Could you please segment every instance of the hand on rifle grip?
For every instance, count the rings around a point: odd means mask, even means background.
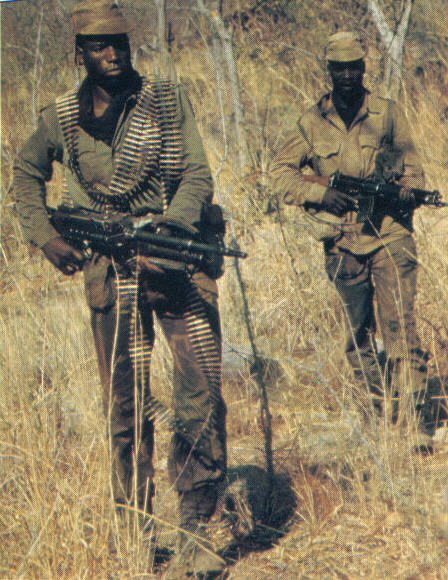
[[[42,249],[47,259],[65,275],[72,275],[81,270],[84,262],[84,256],[80,251],[70,245],[61,237],[56,237],[48,242]]]
[[[325,193],[321,203],[321,209],[340,217],[349,211],[356,210],[356,202],[352,197],[345,193],[329,187]]]

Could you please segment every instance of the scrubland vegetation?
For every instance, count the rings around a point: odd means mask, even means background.
[[[403,432],[384,422],[365,421],[371,410],[363,386],[355,383],[343,353],[345,328],[341,304],[323,269],[321,248],[304,230],[298,210],[272,211],[267,178],[270,159],[300,114],[329,87],[322,55],[326,37],[338,27],[362,29],[370,45],[366,83],[371,88],[381,80],[383,48],[363,0],[262,2],[223,3],[225,22],[234,27],[233,45],[243,109],[247,154],[243,172],[235,166],[235,144],[227,91],[219,92],[210,28],[192,5],[168,6],[168,19],[172,24],[171,56],[191,98],[216,181],[216,196],[228,215],[228,242],[235,238],[250,256],[240,264],[243,287],[231,259],[219,284],[224,338],[224,393],[228,407],[229,463],[232,469],[249,465],[265,468],[263,437],[260,424],[259,385],[244,357],[253,355],[248,324],[258,353],[272,362],[262,379],[268,393],[272,417],[274,469],[284,475],[285,487],[277,486],[271,510],[290,516],[272,543],[254,541],[231,552],[237,561],[229,569],[229,579],[292,579],[447,580],[448,574],[448,442],[442,428],[433,457],[412,454],[412,431]],[[152,570],[153,546],[132,522],[117,523],[110,496],[107,430],[101,407],[99,382],[81,276],[66,279],[45,262],[40,251],[24,246],[14,208],[11,184],[13,158],[35,125],[38,109],[71,86],[76,78],[66,2],[25,0],[2,5],[2,240],[0,388],[0,579],[133,579],[162,577],[167,564]],[[422,157],[429,189],[440,189],[447,199],[448,103],[447,20],[445,0],[415,0],[407,38],[401,99]],[[431,352],[430,375],[447,376],[448,304],[448,210],[420,209],[415,217],[415,233],[421,266],[415,313],[424,348]],[[159,543],[172,546],[175,530],[174,492],[168,486],[165,463],[169,432],[157,431],[155,518]],[[122,2],[140,22],[132,39],[138,69],[151,74],[155,58],[153,18],[145,11],[146,1]],[[170,356],[161,340],[154,358],[152,388],[155,395],[169,403]],[[218,514],[213,523],[214,538],[219,549],[229,544],[231,536]],[[57,170],[49,191],[50,202],[57,202],[62,177]],[[381,2],[391,26],[399,3]],[[109,537],[118,538],[118,554],[110,554]]]

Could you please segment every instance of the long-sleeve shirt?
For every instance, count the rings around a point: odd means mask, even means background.
[[[26,240],[42,247],[49,241],[59,235],[49,221],[46,209],[46,182],[51,179],[53,161],[64,164],[69,193],[74,205],[92,210],[94,203],[69,167],[69,157],[57,115],[56,105],[52,104],[42,111],[38,127],[21,150],[14,167],[14,185],[18,211]],[[213,187],[212,177],[190,103],[181,87],[177,87],[179,124],[183,145],[183,169],[178,187],[165,214],[167,218],[174,219],[189,226],[198,227],[203,205],[211,200]],[[119,118],[113,139],[110,146],[104,141],[93,137],[83,129],[79,128],[78,150],[80,171],[88,182],[109,186],[114,170],[114,161],[128,129],[137,100],[137,94],[129,97]],[[142,208],[161,214],[163,208],[160,175],[152,175],[148,176],[147,187],[144,198],[137,200],[133,209],[138,210]]]
[[[423,172],[417,151],[412,141],[406,117],[394,101],[366,92],[363,105],[348,129],[337,112],[329,93],[299,119],[298,126],[285,145],[274,158],[271,169],[271,175],[274,191],[288,204],[303,205],[307,202],[316,205],[321,204],[327,187],[303,180],[302,172],[306,170],[320,176],[328,176],[336,171],[356,177],[394,178],[407,187],[423,187]],[[402,219],[388,215],[380,216],[380,222],[373,227],[371,223],[356,223],[356,212],[349,211],[341,218],[342,234],[336,245],[357,254],[366,254],[385,244],[409,234],[412,229],[412,215]]]

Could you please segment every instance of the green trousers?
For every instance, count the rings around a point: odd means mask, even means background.
[[[115,499],[119,504],[137,500],[139,507],[150,512],[153,492],[153,462],[154,429],[152,421],[146,419],[142,410],[150,394],[150,362],[155,338],[154,321],[156,316],[170,348],[173,358],[172,393],[172,406],[175,416],[175,424],[168,461],[170,481],[180,493],[216,483],[224,477],[226,466],[225,404],[222,398],[220,384],[221,340],[216,283],[200,272],[192,276],[179,271],[161,275],[144,273],[139,275],[136,298],[126,285],[134,283],[131,278],[121,277],[117,293],[109,286],[114,283],[113,275],[104,276],[104,261],[102,257],[103,271],[101,276],[101,264],[91,267],[86,276],[87,297],[91,308],[91,321],[100,369],[105,413],[110,419],[113,454],[113,487]],[[167,386],[171,378],[167,376]]]
[[[364,379],[373,395],[381,399],[386,384],[392,393],[401,396],[418,397],[420,393],[424,393],[427,381],[426,353],[421,350],[414,314],[414,300],[416,291],[417,265],[415,244],[412,236],[407,236],[366,255],[354,255],[335,246],[326,248],[326,271],[338,290],[347,321],[346,355],[358,378]],[[385,365],[379,360],[374,337],[378,328],[384,344],[386,358]]]

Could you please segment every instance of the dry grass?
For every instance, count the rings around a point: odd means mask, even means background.
[[[189,75],[188,85],[217,181],[217,193],[231,216],[230,231],[250,254],[241,267],[257,349],[282,371],[265,375],[272,413],[275,471],[288,474],[297,506],[283,534],[271,548],[241,550],[244,554],[229,570],[229,579],[345,579],[448,580],[448,441],[430,458],[411,454],[413,432],[400,432],[385,424],[365,424],[361,417],[370,410],[363,390],[354,382],[343,353],[344,321],[338,298],[323,272],[321,248],[304,233],[297,211],[286,209],[282,218],[264,213],[268,195],[262,185],[270,156],[301,109],[309,105],[324,88],[323,76],[311,57],[289,49],[280,54],[270,43],[257,43],[258,57],[252,56],[253,42],[241,37],[239,59],[252,163],[246,175],[238,175],[223,154],[221,123],[216,108],[212,65],[199,40],[196,48],[204,57],[201,61],[193,50],[179,52],[179,69]],[[137,529],[132,518],[117,522],[110,499],[109,460],[106,423],[101,412],[99,381],[81,278],[67,279],[54,272],[37,251],[30,254],[20,242],[20,233],[8,191],[12,157],[30,128],[23,116],[23,137],[12,130],[17,109],[3,110],[3,231],[0,378],[0,579],[135,579],[163,577],[164,566],[153,571],[149,536],[156,535],[162,545],[173,545],[175,530],[175,497],[167,482],[165,462],[169,433],[157,432],[155,526],[145,535]],[[446,352],[448,337],[446,274],[447,270],[447,211],[418,210],[416,234],[421,265],[416,311],[423,346],[432,352],[431,374],[448,375]],[[257,384],[247,365],[235,372],[226,367],[223,389],[228,406],[229,459],[231,467],[264,464]],[[410,84],[404,93],[406,110],[424,159],[429,186],[446,190],[446,124],[440,123],[440,85],[428,83],[420,93]],[[220,283],[221,307],[225,344],[250,352],[239,283],[231,260]],[[170,357],[162,340],[155,353],[152,384],[155,395],[168,399],[166,381]],[[230,540],[228,531],[217,518],[213,533],[220,548]],[[276,490],[275,510],[282,510],[282,490]],[[109,552],[110,537],[120,544],[116,555]],[[52,192],[57,194],[59,179],[57,175]]]

